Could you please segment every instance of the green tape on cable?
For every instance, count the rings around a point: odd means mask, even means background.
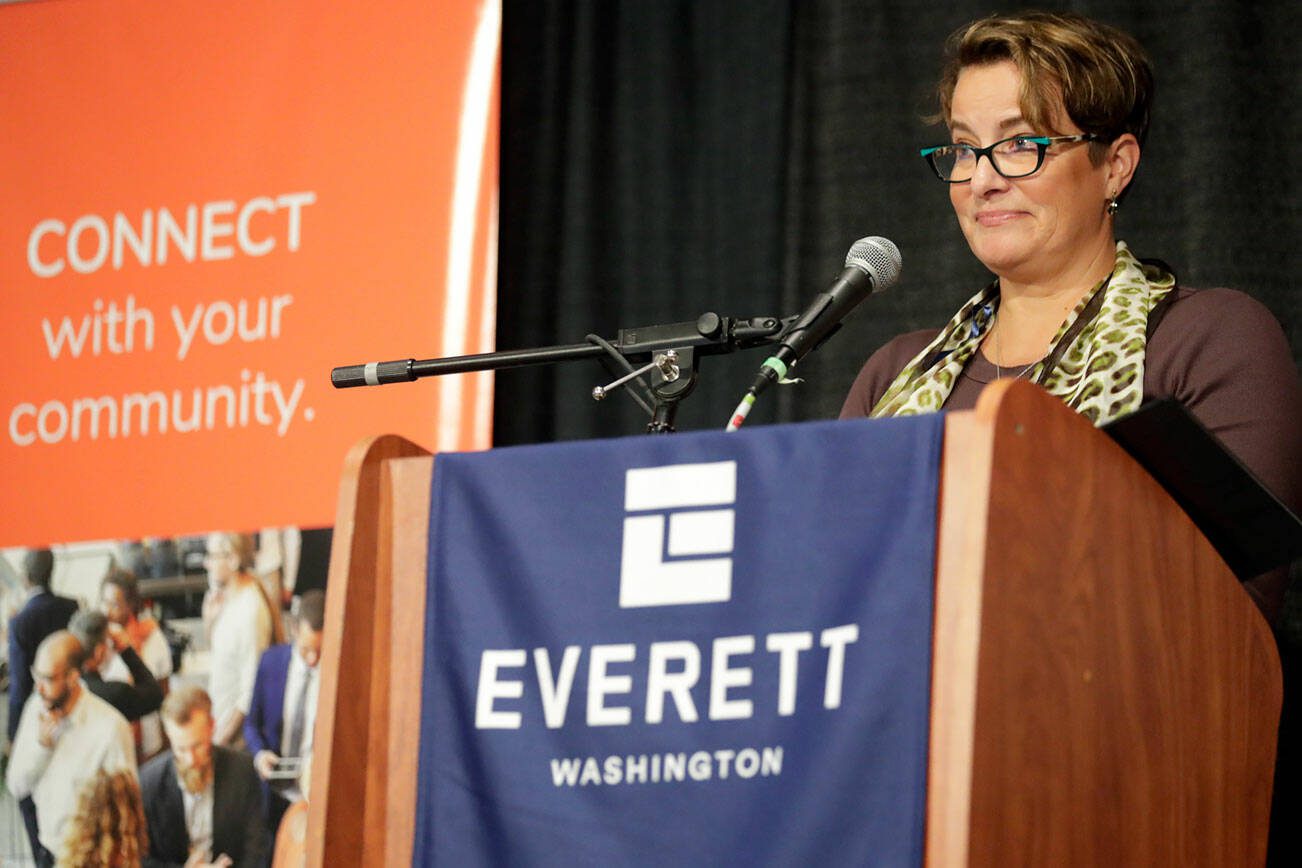
[[[762,366],[774,370],[778,377],[777,382],[782,385],[788,385],[803,382],[801,378],[789,379],[786,376],[789,371],[789,367],[777,357],[770,357],[764,361]]]

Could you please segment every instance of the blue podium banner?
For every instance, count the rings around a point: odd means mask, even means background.
[[[833,864],[918,865],[922,859],[937,491],[943,418],[933,415],[895,420],[834,422],[516,448],[437,457],[432,496],[415,858],[418,864],[607,865]]]

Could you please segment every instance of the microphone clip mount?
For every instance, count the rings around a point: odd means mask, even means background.
[[[592,398],[596,401],[601,401],[611,392],[640,376],[657,370],[663,383],[672,383],[678,380],[681,375],[681,371],[677,364],[679,357],[678,352],[672,348],[662,353],[655,355],[651,362],[641,368],[631,371],[618,379],[604,386],[596,386],[592,391]]]

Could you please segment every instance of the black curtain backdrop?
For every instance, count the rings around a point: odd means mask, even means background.
[[[748,424],[832,417],[865,357],[897,332],[941,324],[987,277],[957,229],[944,186],[930,175],[916,148],[945,140],[944,131],[921,120],[932,110],[942,41],[955,27],[993,10],[987,3],[851,2],[847,0],[533,0],[505,3],[503,43],[502,182],[498,348],[505,349],[581,342],[590,331],[612,338],[618,328],[692,320],[705,311],[742,316],[795,313],[838,272],[847,249],[859,236],[884,235],[899,244],[904,274],[895,288],[866,302],[835,338],[800,365],[803,385],[773,389],[762,398]],[[1155,119],[1132,194],[1118,217],[1118,233],[1142,256],[1163,257],[1189,285],[1239,287],[1267,303],[1284,325],[1294,350],[1302,350],[1298,199],[1302,78],[1298,75],[1299,5],[1295,2],[1132,2],[1044,3],[1077,10],[1128,29],[1150,50],[1159,83]],[[608,376],[595,361],[560,367],[506,372],[497,377],[495,442],[506,444],[640,433],[644,414],[624,396],[595,405],[588,393]],[[754,351],[703,360],[701,384],[680,410],[679,430],[721,428],[765,354]]]
[[[803,385],[771,389],[747,424],[833,418],[862,361],[893,334],[943,323],[989,276],[971,255],[954,220],[944,186],[930,175],[916,148],[945,141],[944,129],[927,126],[944,38],[958,26],[999,9],[986,2],[804,0],[507,0],[504,11],[498,348],[509,349],[581,342],[589,331],[611,338],[619,328],[692,320],[705,311],[744,316],[795,313],[839,271],[846,250],[859,236],[882,235],[896,241],[903,255],[903,279],[886,294],[869,299],[834,339],[800,365]],[[1302,308],[1299,203],[1302,78],[1298,71],[1301,4],[1293,0],[1042,3],[1041,8],[1073,9],[1129,30],[1149,49],[1158,81],[1155,117],[1135,185],[1118,218],[1118,233],[1139,255],[1164,258],[1192,286],[1232,286],[1258,297],[1280,318],[1297,358],[1302,349]],[[645,414],[622,395],[596,405],[588,393],[610,377],[594,362],[500,373],[496,382],[495,442],[500,445],[641,433]],[[1294,582],[1280,635],[1287,685],[1276,809],[1277,830],[1294,828],[1300,763],[1297,749],[1302,603]],[[679,430],[721,429],[765,355],[761,350],[703,360],[701,383],[680,409]],[[1297,842],[1275,836],[1271,862],[1298,865]]]

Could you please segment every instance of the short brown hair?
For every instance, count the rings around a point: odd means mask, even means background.
[[[52,553],[48,548],[32,549],[25,555],[23,564],[28,583],[33,586],[41,587],[46,589],[50,587],[54,563],[54,558]]]
[[[140,594],[138,578],[133,572],[113,565],[109,570],[103,581],[103,585],[115,585],[121,590],[125,603],[132,613],[138,615],[142,607],[142,599]]]
[[[1083,131],[1101,136],[1104,142],[1092,144],[1090,154],[1096,163],[1102,160],[1107,143],[1126,133],[1132,133],[1142,146],[1146,138],[1154,92],[1154,83],[1150,62],[1141,44],[1126,32],[1075,13],[1028,11],[1008,16],[995,15],[975,21],[954,32],[947,41],[939,89],[940,113],[932,120],[950,123],[952,98],[960,72],[966,67],[1009,61],[1016,65],[1023,80],[1019,103],[1024,117],[1038,131],[1061,133],[1053,124],[1059,100],[1070,119]]]
[[[185,726],[196,712],[203,711],[211,718],[212,710],[212,702],[206,691],[196,685],[186,685],[171,690],[163,702],[160,711],[163,719],[179,726]]]
[[[299,599],[298,614],[299,622],[305,624],[314,632],[321,632],[324,625],[324,618],[326,597],[324,591],[314,589],[304,593]]]

